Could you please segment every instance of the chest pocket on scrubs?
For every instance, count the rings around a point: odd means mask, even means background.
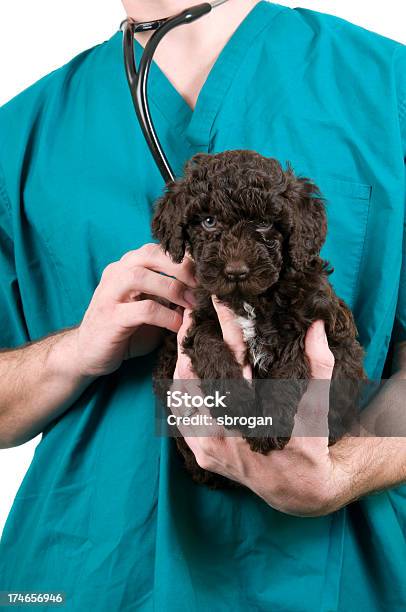
[[[321,253],[323,258],[329,261],[334,270],[330,280],[336,292],[347,304],[350,308],[354,308],[354,298],[366,235],[372,186],[347,180],[319,177],[314,180],[319,187],[325,200],[328,224],[327,238]]]

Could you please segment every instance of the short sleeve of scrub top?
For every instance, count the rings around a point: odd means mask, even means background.
[[[403,612],[406,607],[406,487],[367,496],[335,513],[317,518],[298,518],[275,511],[248,490],[214,491],[195,485],[185,471],[171,439],[156,437],[151,375],[155,354],[125,362],[116,373],[96,380],[66,412],[47,426],[14,503],[0,542],[0,591],[65,592],[67,611],[130,611],[353,612],[357,610]],[[245,148],[292,163],[295,172],[315,179],[327,201],[328,235],[322,254],[333,266],[332,284],[354,313],[370,379],[381,377],[391,339],[405,328],[406,290],[404,247],[405,187],[405,46],[339,19],[310,10],[288,8],[262,0],[253,8],[228,41],[209,74],[193,111],[155,63],[151,67],[149,93],[152,115],[165,150],[178,175],[193,153]],[[14,346],[79,323],[106,265],[151,240],[150,223],[154,203],[164,187],[135,118],[123,68],[121,32],[116,32],[108,41],[84,52],[19,95],[0,110],[0,164],[2,168],[0,204],[0,340],[3,347]],[[137,59],[143,49],[135,42]]]
[[[401,278],[394,330],[394,338],[396,342],[406,341],[406,218],[404,224],[403,252]],[[400,123],[400,131],[404,157],[406,165],[406,55],[403,48],[403,53],[397,56],[395,62],[396,69],[398,76],[399,121]],[[405,171],[405,201],[406,199],[406,169]]]
[[[0,306],[2,322],[0,326],[0,346],[9,348],[18,346],[28,341],[28,334],[25,323],[18,283],[14,255],[14,246],[11,226],[10,211],[10,204],[1,167],[0,168],[0,276],[1,280],[0,285]]]

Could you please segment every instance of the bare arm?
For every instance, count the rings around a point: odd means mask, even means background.
[[[73,329],[61,332],[15,350],[0,352],[0,448],[6,448],[24,443],[41,432],[48,423],[67,409],[80,395],[93,378],[81,373],[74,355],[77,330]]]
[[[108,374],[116,370],[125,359],[145,354],[154,349],[160,341],[162,329],[177,332],[183,320],[180,312],[158,302],[155,298],[161,298],[181,307],[190,306],[193,302],[193,296],[188,288],[195,285],[192,262],[186,258],[181,264],[174,264],[162,251],[158,245],[150,244],[128,253],[105,269],[82,321],[78,327],[63,331],[17,349],[0,352],[0,449],[19,445],[41,432],[47,424],[65,411],[81,394],[86,387],[99,376]]]
[[[341,489],[341,506],[366,494],[375,492],[401,484],[406,482],[406,418],[405,414],[406,394],[406,343],[397,344],[394,356],[393,375],[382,391],[366,410],[361,421],[362,430],[360,436],[344,438],[331,448],[332,459],[340,468],[343,477],[342,481],[346,485]]]

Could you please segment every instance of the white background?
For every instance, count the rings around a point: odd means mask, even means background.
[[[110,37],[117,29],[125,14],[119,0],[72,0],[65,2],[58,0],[0,0],[0,104],[4,103],[25,88],[52,70],[67,62],[76,54]],[[406,5],[404,0],[385,0],[379,3],[367,0],[301,0],[300,6],[336,15],[406,44]],[[20,483],[30,462],[37,439],[18,448],[0,451],[0,533]],[[299,3],[280,0],[279,4],[294,7]]]

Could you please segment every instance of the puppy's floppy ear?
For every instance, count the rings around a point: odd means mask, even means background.
[[[292,266],[298,270],[303,270],[318,256],[326,238],[327,224],[324,202],[318,187],[310,180],[306,178],[299,178],[294,175],[292,170],[289,166],[287,172],[289,180],[288,188],[285,194],[290,210],[291,229],[288,249]]]
[[[171,258],[176,263],[180,263],[184,258],[186,246],[186,234],[184,222],[184,216],[185,194],[179,190],[179,186],[174,184],[167,187],[166,193],[157,201],[152,222],[152,230],[154,237],[158,239],[164,250]]]

